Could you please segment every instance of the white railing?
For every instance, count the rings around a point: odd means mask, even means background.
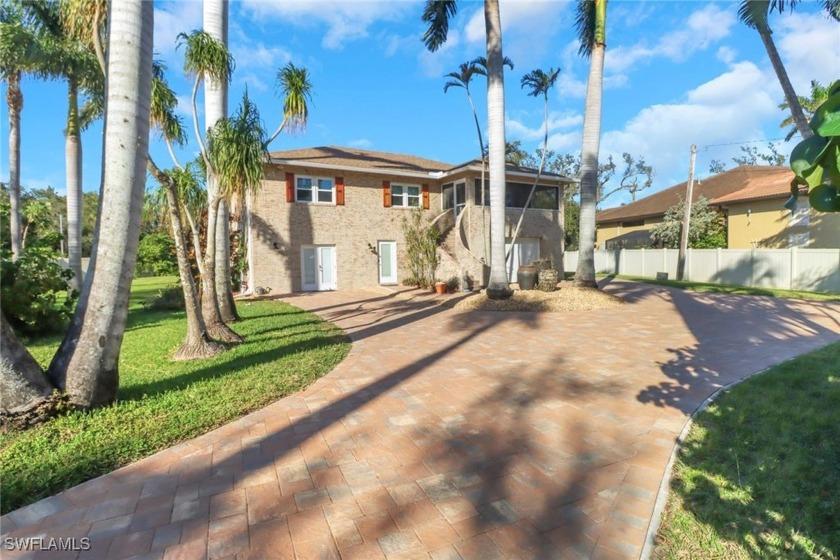
[[[685,279],[690,281],[772,288],[840,293],[840,249],[811,249],[792,248],[788,249],[689,249],[686,256],[686,268]],[[658,272],[667,272],[671,280],[676,278],[678,251],[674,249],[623,249],[595,252],[596,273],[628,275],[654,278]],[[577,270],[578,252],[566,252],[564,256],[564,266],[567,271]]]

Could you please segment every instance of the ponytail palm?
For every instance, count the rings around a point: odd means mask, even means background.
[[[603,81],[603,68],[606,43],[606,14],[607,0],[579,0],[576,23],[580,45],[579,53],[591,60],[587,88],[584,117],[580,175],[580,223],[579,256],[575,280],[576,285],[588,287],[596,287],[594,259],[595,227],[595,217],[598,183],[598,166],[602,105]]]
[[[174,354],[175,359],[187,359],[208,357],[219,353],[225,349],[209,336],[201,309],[198,293],[192,274],[190,262],[187,254],[184,230],[181,219],[181,208],[178,185],[185,173],[180,168],[168,173],[161,170],[149,155],[148,168],[160,185],[159,193],[163,193],[165,198],[162,205],[166,207],[170,224],[172,228],[181,285],[184,294],[187,323],[187,337]],[[150,121],[152,126],[171,144],[184,145],[186,141],[186,135],[180,119],[175,113],[177,99],[165,79],[163,65],[155,65],[153,71]]]
[[[219,210],[222,200],[219,196],[219,179],[199,127],[196,100],[199,87],[204,80],[217,84],[228,84],[234,68],[234,61],[225,44],[204,31],[196,30],[189,34],[182,33],[178,36],[179,46],[183,46],[185,59],[184,69],[188,76],[194,80],[191,98],[194,134],[199,145],[201,158],[205,169],[208,188],[208,210],[205,251],[203,256],[202,293],[202,308],[208,331],[213,338],[228,342],[241,342],[243,339],[226,325],[222,316],[217,287],[217,269],[216,256],[218,240],[216,236]],[[216,115],[207,115],[208,121]]]
[[[266,147],[273,142],[280,133],[286,129],[293,131],[305,130],[308,119],[308,103],[311,99],[313,86],[309,78],[308,70],[304,67],[298,67],[290,62],[278,71],[277,78],[277,90],[283,97],[283,116],[280,125],[265,142]]]

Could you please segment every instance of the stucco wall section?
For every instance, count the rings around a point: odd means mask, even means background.
[[[771,199],[732,204],[728,209],[729,248],[790,248],[789,239],[790,234],[808,233],[808,248],[840,248],[840,213],[823,213],[809,208],[809,223],[805,225],[791,225],[790,211],[783,207],[784,199]],[[804,207],[808,205],[808,198],[803,196],[799,198],[798,205]]]

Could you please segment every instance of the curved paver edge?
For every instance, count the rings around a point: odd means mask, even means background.
[[[655,540],[662,520],[662,516],[670,493],[670,484],[673,468],[677,455],[681,450],[686,437],[693,426],[696,418],[705,410],[724,392],[750,379],[793,359],[802,354],[794,353],[775,364],[749,374],[719,388],[703,401],[687,420],[675,443],[663,476],[657,496],[642,551],[639,560],[650,560],[655,544]]]

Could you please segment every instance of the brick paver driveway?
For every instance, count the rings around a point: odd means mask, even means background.
[[[635,558],[640,555],[662,477],[675,441],[692,411],[717,388],[790,357],[840,339],[840,305],[690,293],[632,283],[612,282],[605,288],[628,299],[628,305],[596,312],[546,313],[460,313],[433,304],[429,299],[361,292],[341,292],[292,296],[288,300],[342,326],[354,340],[353,351],[333,372],[304,391],[213,432],[1,518],[4,536],[90,537],[91,550],[80,553],[41,553],[44,558],[398,558]]]

